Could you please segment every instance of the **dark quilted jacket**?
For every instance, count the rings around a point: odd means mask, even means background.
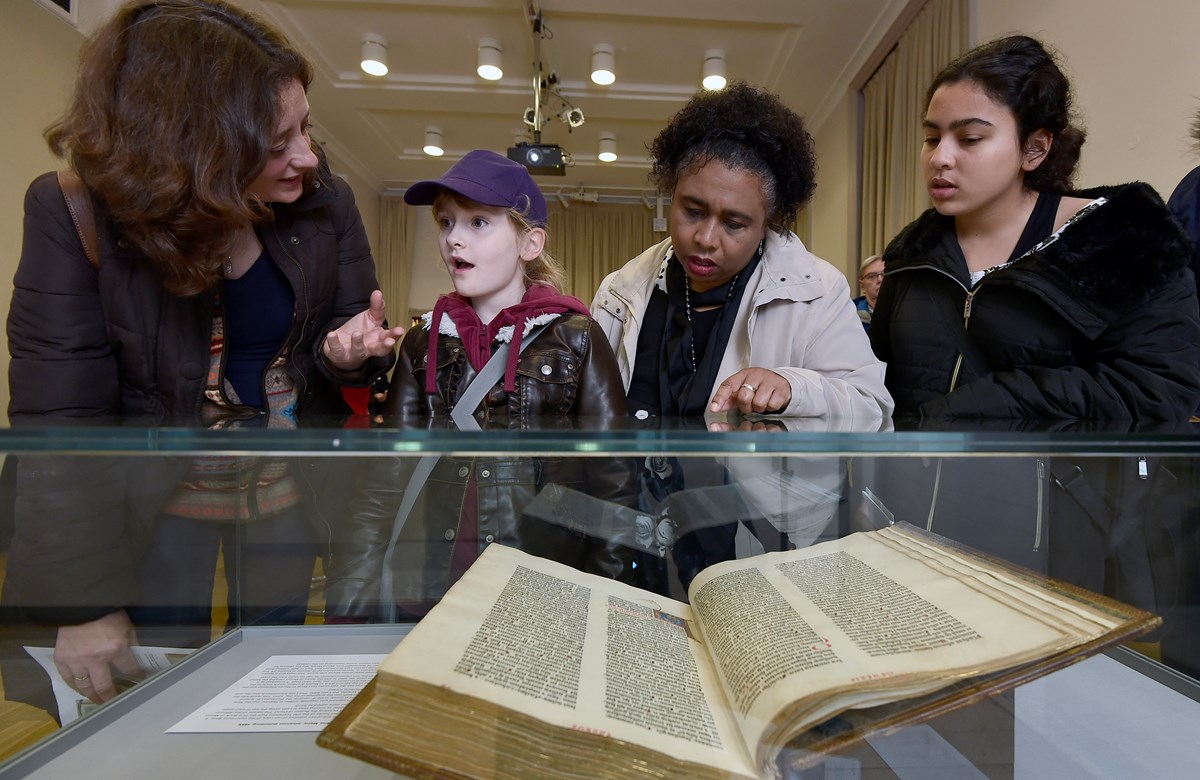
[[[94,416],[147,416],[154,420],[194,417],[199,410],[209,367],[213,305],[212,292],[184,298],[166,292],[151,265],[122,239],[96,203],[100,250],[100,271],[89,266],[54,174],[49,172],[32,182],[25,199],[24,241],[7,324],[10,355],[10,417],[29,415]],[[387,359],[372,360],[362,372],[335,378],[318,357],[323,335],[365,309],[377,284],[368,242],[351,190],[323,167],[315,188],[295,204],[276,206],[275,220],[260,227],[259,234],[267,251],[289,279],[295,292],[296,314],[286,345],[302,411],[329,412],[345,410],[336,382],[359,385],[387,369]]]

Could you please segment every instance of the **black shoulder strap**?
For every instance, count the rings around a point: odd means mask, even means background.
[[[93,268],[99,269],[99,245],[92,199],[89,193],[78,174],[72,168],[64,168],[57,172],[60,188],[88,261]]]

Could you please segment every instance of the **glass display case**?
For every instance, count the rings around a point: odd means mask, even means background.
[[[904,521],[996,557],[1156,613],[1164,623],[1137,641],[943,717],[876,737],[804,769],[779,768],[783,776],[1181,776],[1194,771],[1197,752],[1189,737],[1200,725],[1200,444],[1190,427],[1005,423],[896,426],[820,420],[681,420],[601,426],[586,420],[467,432],[436,422],[406,430],[358,418],[284,431],[254,427],[211,429],[104,423],[1,429],[5,529],[0,666],[4,687],[4,775],[57,777],[106,765],[126,776],[229,776],[231,766],[273,775],[383,777],[389,773],[316,747],[314,732],[166,733],[174,724],[271,656],[378,656],[393,647],[488,545],[499,542],[682,600],[692,576],[716,561],[811,545]]]

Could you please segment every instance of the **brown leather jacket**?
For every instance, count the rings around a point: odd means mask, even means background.
[[[613,542],[530,517],[522,511],[547,484],[558,484],[631,507],[638,488],[632,462],[629,458],[441,456],[425,482],[405,522],[393,560],[391,599],[408,607],[433,605],[446,591],[469,483],[476,485],[477,511],[476,555],[494,541],[597,574],[631,581],[631,551]],[[578,425],[600,427],[626,418],[624,390],[613,354],[597,324],[583,314],[559,315],[520,355],[515,392],[504,392],[502,380],[492,389],[475,414],[482,426],[527,429]],[[364,476],[347,521],[336,533],[326,595],[326,615],[336,618],[377,619],[386,612],[380,586],[384,557],[409,479],[420,457],[376,460]],[[454,336],[438,335],[436,394],[425,392],[429,331],[421,326],[406,334],[385,408],[401,427],[443,427],[454,403],[475,376],[460,340]]]

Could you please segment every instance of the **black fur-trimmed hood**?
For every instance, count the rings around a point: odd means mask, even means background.
[[[1080,216],[1053,240],[1014,262],[1010,267],[998,272],[1032,287],[1040,287],[1047,298],[1057,298],[1055,290],[1070,301],[1058,300],[1059,306],[1075,309],[1080,306],[1102,321],[1109,321],[1145,301],[1169,278],[1188,266],[1191,245],[1155,190],[1145,183],[1134,183],[1085,190],[1069,194],[1091,200],[1103,196],[1108,202]],[[934,265],[961,277],[962,269],[949,266],[949,259],[940,245],[952,219],[931,208],[897,235],[885,252],[885,270],[889,274],[918,265]]]

